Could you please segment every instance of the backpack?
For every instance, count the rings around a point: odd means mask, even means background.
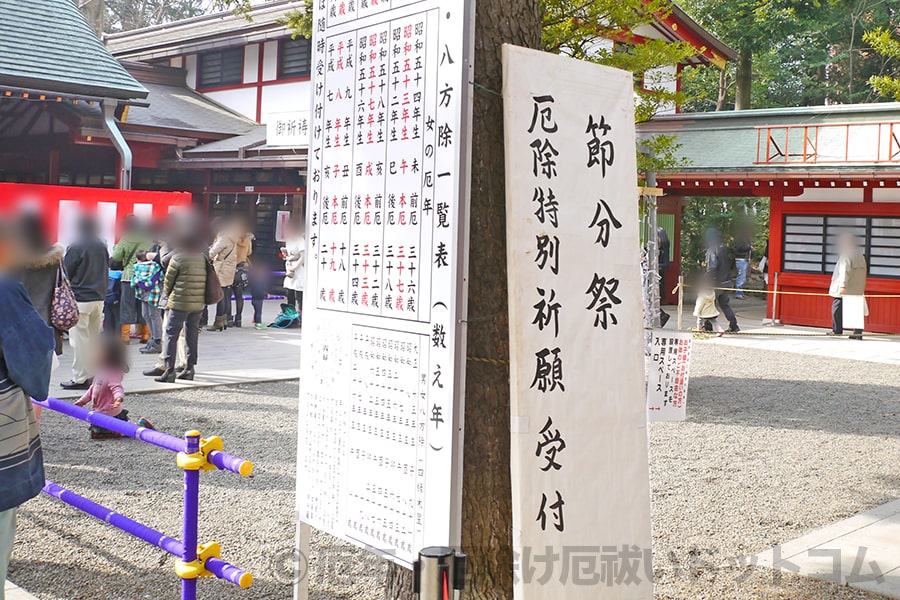
[[[269,325],[269,327],[283,329],[300,327],[301,322],[299,314],[295,307],[285,304],[281,304],[282,311],[276,318],[274,322]]]

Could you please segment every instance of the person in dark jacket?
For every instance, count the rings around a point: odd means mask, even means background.
[[[79,308],[79,321],[69,332],[70,343],[73,351],[72,380],[60,384],[63,389],[88,389],[92,382],[95,368],[94,361],[102,328],[104,302],[108,281],[108,266],[109,258],[106,244],[99,236],[99,225],[94,217],[86,215],[78,221],[78,240],[69,246],[66,252],[64,264]]]
[[[44,484],[43,458],[37,421],[29,396],[42,400],[47,398],[54,345],[53,331],[35,309],[22,283],[9,273],[17,252],[9,224],[0,222],[0,341],[0,586],[5,583],[15,532],[17,507],[39,494]]]
[[[733,249],[737,274],[737,278],[735,283],[735,287],[738,291],[734,294],[736,299],[745,299],[743,290],[746,283],[749,271],[752,251],[751,232],[748,227],[742,226],[735,237]]]
[[[60,245],[52,244],[46,236],[43,220],[37,213],[25,213],[17,223],[20,241],[20,256],[17,262],[17,276],[24,286],[35,309],[49,327],[52,302],[56,285],[64,255],[64,248]],[[56,355],[62,355],[62,333],[54,329]]]
[[[711,277],[716,288],[730,288],[732,284],[732,267],[731,260],[728,250],[723,244],[720,232],[714,229],[708,229],[705,236],[707,246],[706,259],[706,271]],[[730,306],[730,291],[722,289],[716,289],[716,299],[730,326],[728,331],[734,333],[740,331],[735,313]]]
[[[198,342],[201,314],[205,306],[206,270],[206,258],[203,245],[194,231],[186,231],[176,235],[176,250],[167,266],[162,295],[166,300],[167,314],[165,330],[166,346],[165,353],[166,363],[164,371],[155,381],[173,383],[176,378],[175,367],[178,337],[184,328],[187,350],[186,369],[176,376],[180,379],[193,380],[198,356]]]

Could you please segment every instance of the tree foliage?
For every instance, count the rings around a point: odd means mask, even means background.
[[[200,15],[206,11],[204,0],[106,0],[106,23],[105,28],[107,32],[121,32],[174,21]]]
[[[652,23],[655,15],[666,16],[670,13],[670,1],[663,0],[544,0],[542,44],[547,51],[630,71],[643,78],[643,86],[637,85],[636,119],[640,122],[652,118],[662,107],[680,104],[686,99],[684,94],[664,89],[664,81],[653,81],[654,77],[664,77],[660,68],[677,65],[696,54],[696,49],[686,43],[636,37],[633,32]]]
[[[870,45],[875,53],[886,59],[891,61],[896,65],[900,59],[900,43],[888,29],[882,27],[865,32],[863,40]],[[895,75],[887,75],[882,73],[870,76],[869,82],[873,89],[882,96],[900,101],[900,79]]]
[[[889,0],[749,0],[737,2],[722,0],[683,0],[682,4],[707,28],[741,53],[750,53],[751,73],[750,87],[746,91],[749,107],[759,108],[821,105],[827,103],[853,103],[878,101],[878,96],[867,83],[872,77],[882,75],[897,64],[897,58],[874,52],[871,42],[864,37],[864,31],[876,29],[896,30],[900,22],[900,6]],[[738,64],[730,64],[723,78],[708,69],[689,70],[685,75],[683,88],[689,97],[685,110],[725,110],[734,108],[741,86]]]
[[[757,260],[762,257],[768,237],[768,226],[770,210],[768,197],[735,198],[729,197],[691,197],[685,205],[682,220],[681,250],[682,272],[687,274],[698,270],[705,259],[705,251],[704,234],[707,229],[714,228],[724,233],[726,237],[725,242],[729,248],[732,244],[731,234],[746,227],[753,231],[753,258]]]

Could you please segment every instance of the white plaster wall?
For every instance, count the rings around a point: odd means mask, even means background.
[[[185,57],[185,68],[187,72],[187,84],[191,89],[196,89],[197,85],[197,54],[192,54]]]
[[[244,52],[244,68],[243,83],[247,84],[251,83],[255,83],[258,81],[259,73],[258,65],[260,46],[259,44],[252,44],[245,47]]]
[[[277,79],[278,71],[278,51],[279,45],[277,41],[267,41],[264,46],[263,81],[271,81]]]
[[[262,103],[262,120],[265,124],[268,114],[298,111],[309,111],[311,104],[311,85],[309,81],[267,85],[263,88]]]
[[[677,91],[677,71],[676,66],[668,65],[660,68],[646,70],[644,74],[644,88],[647,89],[673,92]]]
[[[833,189],[830,185],[826,188],[814,188],[807,187],[799,196],[789,197],[785,197],[784,202],[863,202],[863,190],[860,188],[834,187]]]
[[[206,96],[236,111],[253,120],[256,120],[256,99],[257,93],[256,88],[239,89],[205,92]]]
[[[886,184],[885,187],[873,187],[873,202],[883,203],[900,202],[900,187],[894,186],[890,186]]]
[[[650,25],[645,24],[638,27],[633,30],[634,33],[643,37],[653,39],[662,39],[663,37],[661,33],[654,27]]]

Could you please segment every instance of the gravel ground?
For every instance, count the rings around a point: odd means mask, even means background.
[[[687,423],[654,423],[650,430],[657,599],[865,599],[879,596],[785,573],[777,581],[770,570],[737,567],[735,560],[900,496],[900,380],[896,367],[723,346],[708,341],[695,344]],[[289,600],[293,534],[296,383],[271,383],[129,396],[125,404],[133,417],[146,416],[162,430],[175,433],[194,427],[224,437],[226,450],[255,461],[257,470],[250,479],[216,471],[201,475],[201,540],[220,541],[224,558],[255,573],[255,585],[245,592],[211,579],[200,583],[200,598]],[[42,600],[117,600],[178,598],[178,581],[171,570],[172,558],[52,499],[42,497],[24,506],[9,578]],[[180,474],[170,453],[127,440],[91,441],[85,428],[46,411],[42,424],[49,479],[179,538]],[[314,533],[309,569],[313,599],[381,600],[385,563],[323,534]],[[140,473],[140,486],[127,483],[134,473]]]
[[[249,478],[218,471],[201,474],[201,507],[200,542],[217,540],[222,546],[222,558],[255,574],[254,584],[246,591],[213,579],[200,581],[198,597],[207,599],[276,600],[290,599],[295,525],[293,513],[295,489],[297,383],[283,382],[231,387],[203,388],[160,394],[127,396],[125,405],[133,421],[144,415],[160,429],[176,435],[194,426],[207,435],[221,435],[226,450],[255,462],[255,473]],[[18,534],[9,578],[42,600],[161,600],[179,597],[179,582],[173,570],[174,558],[43,494],[20,509]],[[129,439],[90,441],[87,428],[51,411],[43,411],[42,430],[48,479],[180,539],[181,474],[171,453]],[[383,582],[384,563],[317,532],[312,542],[311,581],[315,599],[374,598],[378,595],[358,591],[377,589]],[[138,476],[139,484],[128,483]],[[347,564],[347,572],[337,568]]]
[[[737,568],[737,559],[790,540],[810,531],[900,497],[900,376],[894,366],[723,346],[708,342],[696,342],[687,404],[689,420],[682,423],[654,423],[651,428],[651,455],[655,564],[658,572],[656,594],[658,599],[759,598],[823,599],[828,598],[876,598],[880,596],[784,573],[777,583],[772,570]]]

